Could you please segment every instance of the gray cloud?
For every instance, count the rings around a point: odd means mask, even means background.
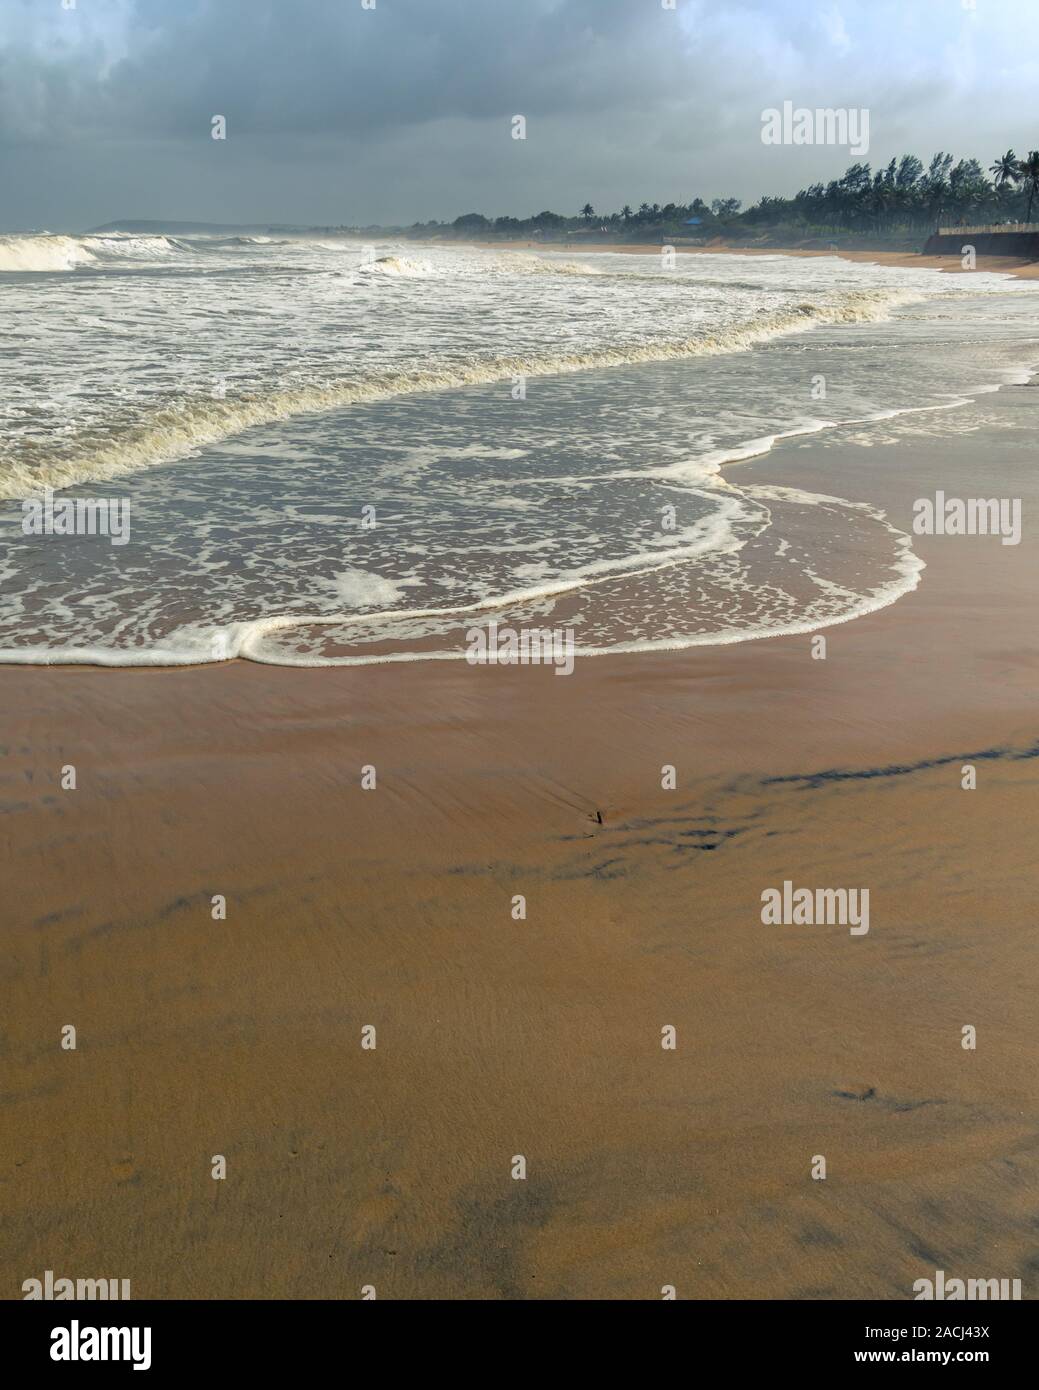
[[[1039,146],[1031,116],[1039,71],[1039,8],[1030,0],[980,0],[973,15],[956,0],[849,0],[817,6],[798,0],[679,0],[673,13],[654,0],[378,0],[373,12],[356,0],[78,0],[73,12],[50,0],[0,0],[0,168],[3,226],[81,226],[119,215],[242,221],[406,221],[470,210],[520,214],[550,205],[570,212],[589,198],[597,207],[732,193],[747,199],[835,175],[851,160],[846,151],[762,146],[759,112],[780,102],[870,107],[874,160],[910,147],[924,156],[940,146],[988,160],[1008,144]],[[509,119],[518,112],[530,121],[527,142],[510,140]],[[208,138],[213,114],[228,118],[228,141]]]

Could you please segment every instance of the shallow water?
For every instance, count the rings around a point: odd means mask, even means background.
[[[681,256],[672,270],[651,257],[487,251],[232,239],[55,239],[72,247],[20,246],[20,259],[70,258],[75,269],[0,273],[4,341],[0,532],[3,541],[0,654],[3,660],[90,660],[116,664],[219,660],[236,654],[290,665],[464,655],[467,627],[495,621],[571,627],[582,651],[726,641],[822,626],[891,602],[919,580],[910,539],[876,510],[842,501],[839,476],[829,498],[741,483],[737,460],[766,451],[776,437],[880,419],[921,421],[1025,374],[1035,357],[1037,286],[992,275],[944,276],[819,259]],[[49,485],[61,497],[127,498],[131,540],[121,546],[100,535],[24,535],[22,500]]]

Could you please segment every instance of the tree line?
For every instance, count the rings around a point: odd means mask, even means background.
[[[687,203],[626,205],[618,211],[600,214],[588,202],[573,217],[547,210],[526,218],[466,213],[449,222],[420,222],[405,230],[416,236],[550,237],[570,232],[606,233],[634,238],[659,233],[709,236],[781,228],[805,236],[843,232],[887,235],[928,233],[939,225],[1031,222],[1033,207],[1039,214],[1039,150],[1020,158],[1010,148],[985,170],[976,158],[958,160],[944,151],[936,153],[926,167],[914,154],[896,157],[874,171],[868,162],[853,163],[839,179],[812,184],[788,198],[766,195],[745,210],[737,198],[714,199],[709,203],[697,196]]]

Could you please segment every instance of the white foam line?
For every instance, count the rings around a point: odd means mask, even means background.
[[[835,305],[804,304],[791,312],[771,314],[698,338],[626,345],[558,356],[497,358],[471,364],[420,369],[359,380],[352,379],[256,397],[190,401],[181,409],[167,408],[139,427],[80,457],[43,464],[11,462],[0,477],[0,496],[19,499],[39,493],[45,485],[57,489],[108,479],[192,455],[202,446],[225,440],[254,427],[304,414],[424,392],[490,384],[519,375],[536,377],[744,351],[775,338],[807,332],[821,325],[879,321],[893,308],[927,296],[896,291],[853,291]]]
[[[359,666],[417,661],[465,659],[464,651],[395,653],[343,658],[298,657],[274,661],[248,649],[256,638],[295,627],[369,623],[385,619],[409,619],[492,611],[586,586],[588,580],[582,579],[521,591],[459,607],[443,609],[391,610],[379,614],[315,615],[259,619],[231,626],[245,633],[235,650],[219,661],[237,656],[264,664],[293,667]],[[687,637],[574,649],[580,656],[601,656],[623,653],[681,650],[704,645],[727,645],[766,637],[805,634],[840,625],[890,605],[917,587],[926,563],[913,552],[911,537],[889,524],[884,513],[868,504],[817,494],[801,495],[872,513],[896,539],[902,553],[895,566],[902,569],[902,582],[895,581],[861,600],[845,614],[817,621],[695,634]],[[216,664],[216,660],[201,661],[201,653],[151,648],[145,661],[132,660],[133,653],[96,648],[44,649],[1,648],[0,664],[134,666],[174,666]],[[767,436],[731,451],[718,467],[769,453],[777,439],[871,423],[904,415],[959,408],[978,395],[999,392],[1003,386],[986,384],[973,389],[968,395],[934,405],[894,409],[843,422],[820,422]],[[1009,371],[1007,384],[1025,384],[1037,374],[1035,368]],[[633,577],[684,562],[681,558],[629,572]]]
[[[901,553],[894,566],[901,571],[901,578],[862,598],[845,614],[821,620],[694,634],[684,637],[612,644],[608,647],[575,647],[575,654],[582,657],[605,656],[622,653],[683,650],[698,646],[734,644],[768,637],[811,633],[842,624],[890,605],[918,586],[925,562],[913,552],[911,538],[890,524],[883,513],[869,505],[818,495],[819,499],[871,512],[894,537]],[[272,660],[243,649],[241,655],[264,664],[315,667],[376,665],[421,660],[464,660],[467,653],[457,650],[416,653],[391,653],[343,658],[297,657],[290,660]],[[448,611],[454,613],[496,610],[510,606],[509,602],[497,600]],[[632,574],[651,573],[658,569],[672,568],[680,560],[668,564],[648,567]],[[345,626],[342,619],[330,618],[321,621]],[[281,630],[296,623],[275,620]],[[255,628],[273,621],[261,620]],[[816,494],[800,494],[807,498]]]
[[[360,666],[414,661],[463,659],[466,653],[453,650],[332,658],[295,656],[276,660],[262,655],[257,646],[274,633],[304,627],[344,627],[429,618],[459,618],[498,611],[593,586],[596,578],[620,574],[633,578],[662,571],[690,561],[707,550],[714,554],[742,549],[742,540],[712,547],[709,538],[639,568],[627,568],[623,562],[600,562],[587,568],[589,574],[453,607],[385,611],[362,614],[294,614],[239,622],[213,632],[235,635],[226,645],[226,656],[215,660],[239,658],[276,666],[302,667]],[[620,652],[675,650],[701,645],[720,645],[769,636],[820,630],[884,606],[915,587],[925,563],[912,553],[910,537],[892,527],[881,512],[867,504],[822,495],[802,493],[803,498],[868,511],[899,540],[907,584],[890,586],[896,591],[878,600],[869,599],[844,616],[811,623],[723,631],[642,643],[622,643],[609,647],[576,647],[579,656],[597,656]],[[149,649],[147,661],[133,660],[133,652],[90,647],[79,649],[0,649],[0,664],[136,666],[176,666],[208,664],[200,650]],[[711,517],[712,529],[717,529],[718,517]]]

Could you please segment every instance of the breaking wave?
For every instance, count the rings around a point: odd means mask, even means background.
[[[409,278],[422,278],[435,273],[428,262],[397,255],[387,255],[362,265],[361,269],[370,273]]]
[[[248,429],[305,414],[412,393],[487,384],[517,376],[534,377],[745,351],[779,336],[805,332],[819,325],[876,322],[887,319],[893,308],[922,298],[913,292],[875,289],[850,292],[829,304],[802,303],[790,310],[770,313],[690,338],[649,340],[575,352],[499,356],[319,381],[307,385],[217,398],[186,396],[105,437],[100,428],[72,440],[66,456],[58,460],[50,449],[27,443],[19,454],[0,465],[0,497],[25,497],[47,486],[57,489],[118,476],[175,460]],[[60,240],[80,247],[73,238],[31,240]]]
[[[534,274],[545,274],[566,275],[582,277],[596,277],[609,273],[598,267],[578,262],[553,260],[517,255],[508,259],[506,263],[510,272]]]
[[[47,233],[29,236],[0,236],[0,272],[14,273],[21,272],[37,273],[70,271],[91,266],[120,261],[138,262],[167,259],[188,248],[175,240],[161,235],[145,236],[114,233],[110,235],[78,237]]]
[[[68,271],[78,266],[91,264],[95,258],[81,240],[72,237],[53,235],[38,235],[25,237],[0,237],[0,272],[37,272]]]

